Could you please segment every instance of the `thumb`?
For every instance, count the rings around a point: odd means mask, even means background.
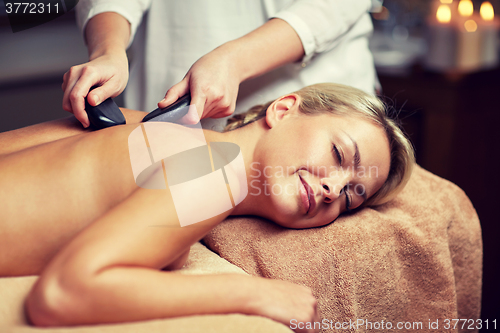
[[[95,106],[99,105],[101,103],[105,100],[111,97],[112,93],[108,91],[109,90],[104,87],[106,86],[102,86],[94,89],[89,92],[87,96],[87,100],[90,105]]]
[[[186,81],[182,79],[182,81],[173,86],[169,89],[165,95],[164,99],[159,102],[158,105],[159,108],[164,108],[172,104],[181,97],[188,93],[189,92],[189,88]]]

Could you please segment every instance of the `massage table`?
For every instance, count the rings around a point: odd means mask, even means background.
[[[455,319],[468,319],[465,329],[480,316],[482,270],[482,239],[478,217],[470,201],[462,190],[455,185],[417,166],[407,186],[393,201],[374,208],[366,208],[356,213],[344,215],[325,227],[300,230],[285,229],[263,219],[252,217],[231,217],[210,232],[201,242],[193,245],[187,264],[175,274],[210,274],[225,273],[246,274],[290,281],[310,287],[317,298],[321,319],[321,332],[363,332],[374,331],[395,332],[404,330],[446,332],[461,332],[463,321],[454,327]],[[193,316],[120,324],[44,329],[36,328],[27,324],[23,309],[23,301],[37,277],[0,278],[0,332],[27,333],[125,333],[129,332],[222,333],[291,333],[290,327],[262,317],[237,314]]]

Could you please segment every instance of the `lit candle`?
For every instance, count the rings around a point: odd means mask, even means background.
[[[461,16],[465,18],[472,16],[474,9],[473,4],[471,0],[461,0],[458,5],[458,11],[460,15]]]
[[[431,13],[434,13],[430,16],[434,17],[437,12],[441,6],[442,4],[447,5],[450,10],[451,18],[452,22],[453,21],[453,17],[457,15],[457,1],[451,0],[435,0],[431,2],[431,10],[430,8]]]
[[[447,70],[453,68],[455,64],[456,34],[452,21],[452,12],[449,5],[440,3],[436,11],[436,16],[428,19],[428,32],[427,36],[428,44],[428,49],[426,59],[426,66],[431,69],[438,70]]]
[[[482,63],[484,68],[488,68],[495,67],[498,63],[498,33],[500,26],[500,22],[495,18],[494,11],[493,7],[490,2],[486,1],[482,3],[480,10],[480,14],[481,18],[480,23],[480,27],[482,31]]]

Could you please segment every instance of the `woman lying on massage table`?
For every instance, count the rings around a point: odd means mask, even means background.
[[[137,186],[132,173],[127,138],[144,116],[143,112],[123,110],[129,124],[92,132],[80,129],[79,123],[73,119],[54,121],[0,134],[0,276],[42,274],[26,300],[27,315],[33,324],[41,326],[61,326],[134,321],[199,314],[240,313],[264,316],[286,324],[292,319],[304,322],[318,320],[315,299],[308,288],[283,281],[236,275],[188,276],[170,273],[183,265],[189,253],[189,248],[229,215],[258,215],[290,228],[306,228],[322,226],[335,220],[341,213],[368,205],[375,205],[388,201],[404,186],[410,175],[414,159],[411,145],[393,121],[387,117],[384,107],[378,99],[353,88],[334,84],[318,84],[281,97],[266,105],[252,108],[245,116],[236,119],[225,133],[204,130],[207,142],[231,142],[239,145],[243,157],[247,180],[253,186],[239,205],[214,217],[187,227],[180,227],[169,189],[149,190]],[[165,133],[166,139],[176,134]]]

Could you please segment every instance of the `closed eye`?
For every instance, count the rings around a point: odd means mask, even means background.
[[[341,154],[340,153],[336,145],[334,143],[332,146],[332,150],[336,156],[339,163],[339,165],[341,165],[343,161],[342,160]]]
[[[351,210],[350,206],[351,208],[352,200],[350,194],[350,192],[348,190],[348,186],[346,185],[342,190],[343,194],[345,195],[346,201],[346,211],[348,212],[352,211]]]

